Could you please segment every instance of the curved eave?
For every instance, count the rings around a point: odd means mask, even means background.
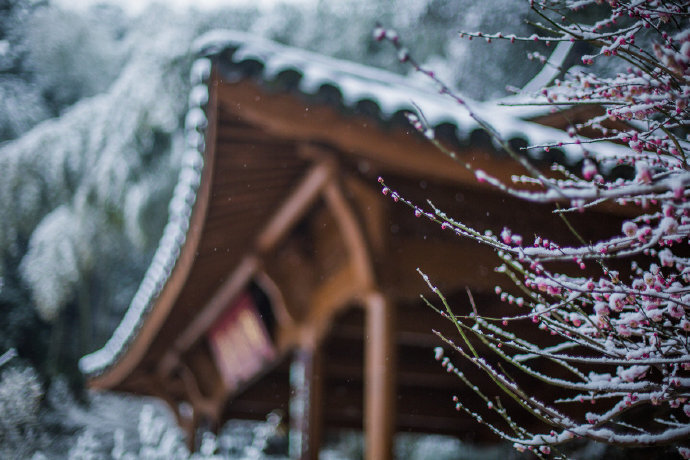
[[[203,57],[193,64],[190,77],[192,85],[190,96],[190,108],[185,120],[186,148],[178,180],[169,207],[169,218],[161,239],[143,279],[122,320],[111,337],[102,348],[81,358],[78,365],[94,387],[111,387],[117,385],[140,360],[170,310],[176,297],[190,270],[205,218],[209,197],[210,177],[212,173],[214,151],[205,147],[214,145],[213,120],[209,123],[206,114],[214,116],[216,100],[214,91],[209,92],[207,81],[210,75],[211,62]]]

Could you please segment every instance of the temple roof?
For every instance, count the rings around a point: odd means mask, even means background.
[[[268,94],[288,92],[310,100],[328,104],[344,112],[365,113],[384,124],[392,122],[406,112],[421,112],[432,127],[451,131],[461,145],[470,143],[482,130],[476,118],[488,121],[504,139],[518,140],[527,145],[542,145],[563,141],[561,161],[571,166],[582,160],[582,147],[575,145],[564,131],[530,121],[546,114],[544,108],[505,107],[496,102],[467,101],[474,113],[474,117],[440,93],[430,84],[382,70],[324,56],[234,31],[212,31],[199,38],[192,47],[197,58],[191,69],[191,88],[185,126],[187,147],[183,157],[179,178],[169,206],[169,219],[151,263],[121,322],[103,348],[81,358],[80,364],[81,371],[90,376],[104,373],[124,353],[144,322],[177,263],[190,226],[190,218],[200,184],[204,162],[206,119],[205,107],[209,99],[208,80],[213,67],[227,81],[252,80],[265,87]],[[534,159],[541,159],[544,152],[541,148],[526,151]],[[618,147],[613,145],[600,146],[614,156]]]

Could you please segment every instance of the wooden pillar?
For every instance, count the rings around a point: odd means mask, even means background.
[[[193,406],[185,401],[186,406],[184,406],[185,412],[179,412],[178,423],[186,435],[186,445],[189,451],[194,453],[196,445],[196,428],[197,424],[195,412]]]
[[[365,434],[365,458],[372,460],[384,460],[392,458],[393,442],[393,437],[395,429],[395,408],[396,392],[395,381],[396,363],[394,333],[394,311],[389,301],[381,293],[374,293],[367,296],[365,300],[366,311],[365,330],[364,424]]]
[[[322,377],[322,357],[318,346],[314,348],[303,348],[297,350],[293,359],[290,370],[290,380],[291,394],[289,410],[290,414],[289,449],[290,458],[305,460],[318,460],[320,446],[322,419],[321,420],[323,402],[322,397],[323,386]]]

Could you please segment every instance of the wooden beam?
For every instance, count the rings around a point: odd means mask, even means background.
[[[394,341],[394,308],[381,293],[371,293],[365,299],[366,310],[365,331],[365,384],[364,407],[365,446],[366,458],[372,460],[381,460],[392,459],[393,445],[393,437],[395,426],[395,383],[396,361]]]
[[[292,327],[295,322],[288,309],[282,292],[273,279],[263,270],[256,273],[254,280],[261,289],[268,297],[270,300],[271,306],[277,322],[278,326]]]
[[[320,192],[333,175],[333,166],[325,161],[314,166],[300,183],[297,188],[274,215],[268,224],[258,236],[256,242],[257,252],[263,253],[273,248],[278,241],[287,233],[317,199]]]
[[[356,268],[356,273],[358,277],[358,286],[363,290],[373,289],[375,282],[375,277],[369,248],[364,235],[363,227],[357,219],[353,211],[344,196],[339,186],[332,182],[325,187],[324,193],[326,201],[336,220],[349,254],[352,263]]]
[[[486,182],[479,182],[476,178],[474,172],[467,169],[458,161],[452,160],[410,126],[392,127],[383,127],[379,121],[365,116],[345,116],[337,109],[326,104],[307,104],[295,94],[273,93],[268,98],[260,83],[246,79],[231,83],[220,79],[219,98],[224,109],[252,125],[260,127],[269,134],[281,139],[322,143],[335,147],[354,161],[362,161],[377,174],[400,173],[408,176],[432,181],[466,185],[472,189],[497,191],[495,187]],[[491,175],[505,184],[512,184],[512,175],[525,173],[518,163],[496,153],[491,147],[469,145],[460,149],[452,145],[461,160],[470,162],[475,170],[489,171]],[[636,210],[632,204],[624,207],[605,202],[597,208],[613,215],[629,216]],[[547,175],[553,174],[546,167],[541,171]]]
[[[362,227],[338,186],[330,182],[324,191],[326,200],[338,223],[358,278],[357,282],[366,311],[365,330],[365,400],[364,420],[366,459],[381,460],[391,459],[393,454],[393,437],[395,429],[395,385],[396,359],[394,331],[395,327],[393,306],[383,294],[376,290],[376,283],[371,254]]]
[[[370,244],[373,254],[378,257],[385,256],[388,248],[388,237],[389,231],[386,225],[388,217],[388,208],[389,202],[381,197],[380,191],[368,185],[362,180],[354,176],[347,176],[344,180],[344,184],[347,190],[353,197],[353,202],[362,218],[364,230],[366,231],[367,240]]]
[[[279,330],[278,339],[281,349],[285,349],[291,345],[303,346],[312,342],[317,343],[321,341],[328,330],[336,312],[349,304],[361,303],[365,293],[375,290],[376,283],[370,248],[363,227],[342,191],[341,185],[331,172],[329,181],[324,183],[322,192],[324,200],[336,223],[347,251],[348,261],[341,269],[320,283],[311,293],[308,314],[296,327],[292,324]],[[308,146],[302,149],[302,154],[332,166],[328,158],[328,152],[315,146]],[[290,282],[286,279],[282,282]]]
[[[310,297],[308,312],[307,316],[296,322],[281,324],[276,337],[278,350],[287,350],[293,347],[309,347],[322,341],[330,328],[333,319],[336,313],[345,307],[354,303],[358,300],[360,291],[356,283],[357,276],[355,268],[352,263],[347,263],[345,266],[315,287]],[[290,282],[286,278],[285,282]]]

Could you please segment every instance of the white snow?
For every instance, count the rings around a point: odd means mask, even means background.
[[[480,128],[464,108],[457,105],[426,82],[416,78],[405,77],[386,71],[332,58],[307,51],[286,46],[261,38],[240,32],[224,30],[213,30],[198,38],[193,47],[199,53],[210,57],[227,48],[236,49],[232,57],[234,64],[253,59],[263,64],[263,78],[269,81],[285,70],[297,70],[301,75],[299,89],[306,94],[315,94],[323,85],[330,85],[339,89],[345,106],[352,108],[360,101],[374,101],[384,117],[388,118],[400,111],[417,112],[417,106],[431,126],[450,123],[456,126],[458,140],[466,139],[472,131]],[[562,143],[561,150],[566,154],[566,162],[572,165],[582,159],[584,152],[582,146],[573,144],[573,139],[561,130],[548,127],[524,120],[521,116],[535,114],[533,109],[507,107],[500,105],[506,101],[477,102],[463,96],[472,110],[479,118],[490,122],[503,139],[523,138],[530,145],[544,146]],[[598,153],[599,157],[618,158],[627,151],[622,147],[606,141],[587,147]],[[555,51],[556,58],[560,59],[567,50],[565,45]],[[530,157],[541,158],[542,150],[536,149],[529,152]]]

